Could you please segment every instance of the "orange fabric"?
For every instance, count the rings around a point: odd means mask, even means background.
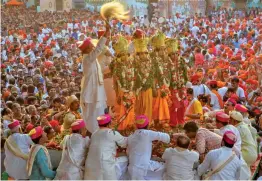
[[[134,112],[134,108],[132,108],[125,119],[119,124],[118,129],[119,130],[124,130],[128,127],[134,125],[134,116],[135,118]],[[121,102],[119,106],[117,103],[118,110],[117,110],[119,114],[118,114],[117,118],[119,119],[124,115],[125,115],[127,110],[125,106],[123,105],[123,101],[121,98]],[[124,93],[120,90],[118,96],[122,97]]]
[[[213,93],[217,96],[220,106],[221,109],[223,109],[223,104],[224,106],[223,100],[220,95],[216,90],[212,90]]]
[[[159,89],[157,93],[158,94],[156,98],[154,98],[153,103],[153,112],[152,119],[155,120],[169,120],[170,118],[168,103],[168,100],[169,96],[163,97],[162,99],[161,94]]]
[[[15,0],[10,0],[10,1],[5,4],[7,5],[16,6],[25,4],[23,2],[19,2]]]

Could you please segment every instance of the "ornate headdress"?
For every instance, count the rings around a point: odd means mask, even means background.
[[[113,47],[114,49],[116,54],[124,53],[128,53],[128,45],[129,45],[128,41],[125,37],[121,36],[117,39],[119,40],[114,44],[113,43]]]
[[[166,37],[165,34],[159,31],[158,30],[157,34],[154,35],[151,39],[151,43],[154,48],[159,48],[165,46],[165,41]]]
[[[136,54],[137,53],[144,52],[148,52],[147,46],[149,41],[148,38],[143,38],[139,39],[136,39],[133,41]]]
[[[174,39],[167,39],[165,42],[167,49],[168,54],[177,52],[179,48],[178,40]]]

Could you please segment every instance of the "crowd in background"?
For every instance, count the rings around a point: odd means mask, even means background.
[[[60,140],[61,132],[60,126],[71,127],[65,124],[69,112],[75,115],[77,119],[81,119],[81,111],[79,103],[80,97],[80,88],[83,70],[82,63],[82,55],[78,48],[77,42],[82,41],[87,37],[98,38],[100,30],[104,28],[104,23],[99,14],[85,10],[72,10],[68,12],[43,12],[37,13],[35,9],[21,6],[15,7],[9,7],[1,6],[1,119],[2,149],[5,139],[10,134],[8,126],[14,119],[20,121],[22,132],[27,133],[38,126],[43,127],[50,141],[48,146],[57,148]],[[114,56],[114,50],[112,45],[119,33],[131,41],[133,33],[136,29],[141,29],[148,37],[160,30],[168,37],[179,40],[180,44],[180,55],[185,61],[189,81],[185,87],[194,90],[194,97],[199,99],[204,112],[203,120],[207,122],[213,117],[207,113],[223,109],[232,111],[236,104],[243,104],[247,109],[246,122],[255,128],[258,135],[262,135],[262,77],[262,15],[257,9],[246,13],[239,11],[231,11],[223,10],[227,13],[213,13],[210,17],[201,16],[197,14],[188,17],[178,14],[173,18],[161,20],[157,17],[153,17],[150,23],[147,16],[135,17],[130,21],[119,22],[115,20],[111,21],[111,36],[112,40],[109,44],[109,50]],[[214,101],[214,95],[210,93],[213,89],[217,91],[222,100]],[[209,128],[215,129],[210,123]],[[256,141],[260,142],[260,136]]]

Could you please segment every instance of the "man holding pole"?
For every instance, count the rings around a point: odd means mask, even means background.
[[[83,76],[81,84],[81,95],[80,99],[83,118],[86,124],[86,128],[92,133],[96,131],[99,128],[97,123],[96,118],[104,113],[105,108],[107,107],[106,102],[106,96],[104,87],[103,76],[102,70],[98,61],[97,58],[101,53],[105,45],[110,34],[110,25],[106,22],[106,30],[104,34],[98,42],[96,48],[94,45],[91,38],[86,38],[83,42],[79,43],[78,47],[81,51],[83,55],[82,65],[83,69]]]

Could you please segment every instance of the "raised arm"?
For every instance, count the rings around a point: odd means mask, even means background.
[[[148,131],[149,136],[151,140],[151,141],[155,141],[156,140],[161,141],[165,143],[169,143],[170,141],[170,137],[167,133],[157,132],[149,130]]]
[[[121,135],[119,132],[111,130],[113,131],[110,132],[112,135],[113,140],[117,143],[117,145],[123,148],[126,148],[127,146],[127,138]]]
[[[87,61],[91,62],[94,62],[98,56],[102,53],[104,46],[105,48],[105,44],[107,40],[104,36],[100,38],[97,44],[97,45],[94,50],[90,52],[87,56],[89,60]]]
[[[95,49],[92,51],[91,52],[88,56],[89,56],[91,60],[89,61],[95,61],[97,57],[98,56],[100,55],[104,48],[106,44],[108,44],[107,40],[109,39],[110,35],[110,26],[107,22],[106,25],[106,30],[104,34],[99,40]]]

